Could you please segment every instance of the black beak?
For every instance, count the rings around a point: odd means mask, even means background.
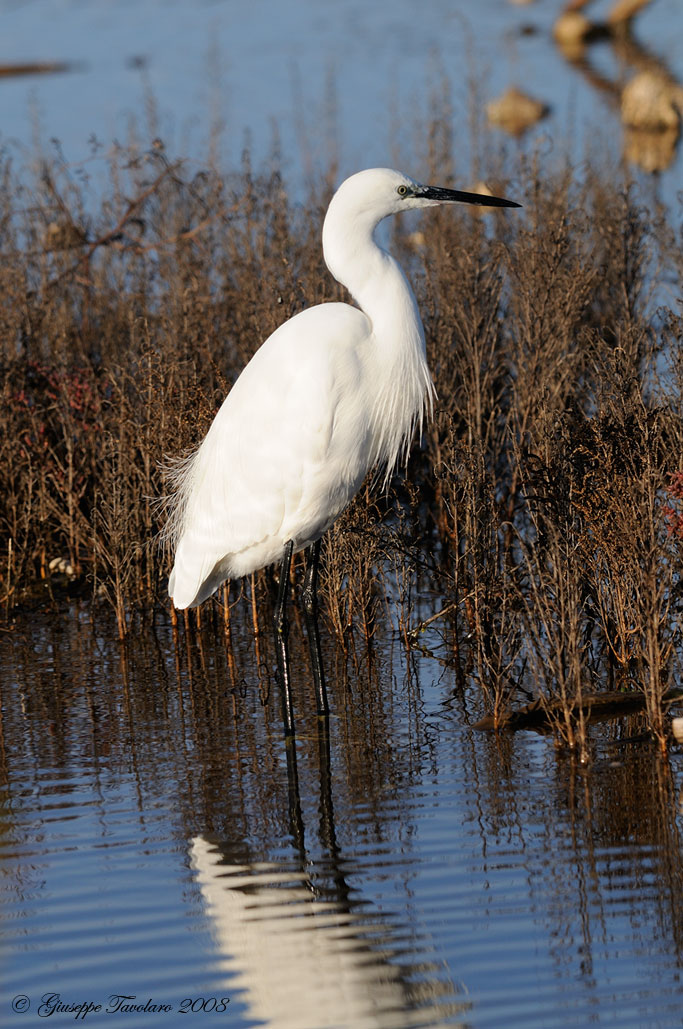
[[[416,189],[414,195],[441,202],[455,202],[487,207],[520,208],[521,204],[505,199],[481,194],[430,186],[424,186]]]

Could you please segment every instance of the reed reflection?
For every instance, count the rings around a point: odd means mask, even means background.
[[[580,889],[573,892],[583,930],[586,967],[592,965],[594,951],[604,937],[605,921],[620,904],[639,914],[630,921],[634,939],[641,938],[645,953],[653,932],[668,941],[667,949],[677,964],[683,960],[683,916],[679,901],[683,888],[683,850],[680,825],[676,817],[676,787],[670,760],[657,754],[654,747],[632,745],[627,736],[645,725],[642,717],[629,720],[616,730],[614,741],[589,772],[557,756],[557,793],[563,819],[569,827],[573,864]],[[566,887],[555,881],[554,890],[559,899],[557,915],[568,900]]]
[[[529,881],[524,890],[530,909],[542,910],[549,950],[559,980],[565,980],[571,967],[587,989],[599,988],[599,970],[611,946],[645,955],[652,953],[652,942],[655,938],[675,969],[683,962],[683,914],[679,903],[683,888],[683,842],[676,754],[662,758],[653,742],[644,735],[645,719],[641,714],[601,727],[590,741],[590,762],[586,767],[562,750],[546,751],[531,737],[525,745],[520,734],[477,740],[467,753],[471,764],[471,795],[468,802],[480,828],[482,866],[490,877],[523,855]]]

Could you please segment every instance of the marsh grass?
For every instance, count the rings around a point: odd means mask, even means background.
[[[662,276],[680,293],[682,265],[675,226],[643,209],[631,188],[597,172],[542,174],[520,162],[513,182],[495,182],[496,190],[523,201],[524,211],[482,217],[467,210],[436,210],[421,221],[393,225],[394,244],[415,285],[425,324],[430,362],[439,398],[433,420],[387,493],[371,481],[331,531],[325,543],[322,588],[326,621],[340,668],[362,665],[379,634],[394,630],[409,651],[419,638],[416,597],[439,598],[423,624],[437,625],[444,645],[439,659],[454,668],[457,690],[473,692],[497,725],[519,700],[545,703],[557,737],[585,757],[587,729],[581,702],[585,693],[611,689],[643,692],[649,728],[664,748],[668,736],[663,695],[680,669],[683,428],[681,312],[651,298]],[[3,423],[0,438],[0,597],[6,614],[59,593],[50,565],[61,556],[72,570],[68,588],[114,609],[121,638],[169,604],[164,591],[171,558],[158,544],[163,525],[164,463],[196,446],[243,365],[276,326],[307,305],[344,297],[323,266],[319,230],[333,183],[328,175],[302,203],[293,203],[275,163],[256,172],[248,160],[230,176],[171,160],[158,140],[148,148],[117,149],[109,158],[109,185],[94,203],[86,182],[57,155],[40,163],[32,182],[19,181],[7,156],[0,166],[0,365]],[[179,633],[224,632],[228,654],[228,678],[234,686],[249,655],[237,652],[235,624],[247,625],[264,696],[273,664],[268,621],[272,574],[265,571],[177,621]],[[427,141],[425,164],[436,178],[450,168],[449,134],[436,124]]]

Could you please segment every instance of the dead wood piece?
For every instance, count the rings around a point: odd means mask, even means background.
[[[561,701],[544,702],[538,699],[518,710],[506,712],[498,720],[497,727],[493,715],[487,715],[472,727],[479,730],[501,730],[516,731],[522,729],[548,729],[552,727],[553,717],[563,715],[563,706]],[[603,693],[594,693],[584,696],[582,703],[572,708],[572,716],[577,716],[580,710],[587,719],[594,721],[618,717],[644,710],[646,705],[645,695],[640,692],[627,692],[612,691]],[[663,696],[663,702],[670,703],[683,697],[683,689],[669,689]]]

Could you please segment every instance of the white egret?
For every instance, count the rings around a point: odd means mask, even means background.
[[[398,262],[378,244],[374,231],[384,218],[402,211],[455,202],[491,207],[520,207],[516,203],[500,198],[423,185],[395,170],[377,168],[359,172],[343,182],[331,200],[322,229],[323,254],[330,273],[346,287],[359,306],[327,302],[302,311],[280,326],[262,345],[236,380],[198,450],[180,466],[168,532],[176,546],[175,561],[169,582],[169,594],[178,609],[198,606],[226,580],[243,576],[279,560],[282,564],[274,619],[286,733],[293,733],[287,638],[286,599],[292,553],[311,547],[304,589],[304,604],[319,714],[328,712],[317,625],[316,586],[320,538],[351,501],[371,468],[383,468],[387,480],[401,456],[406,453],[415,428],[431,410],[434,390],[426,359],[424,332],[414,294]]]

